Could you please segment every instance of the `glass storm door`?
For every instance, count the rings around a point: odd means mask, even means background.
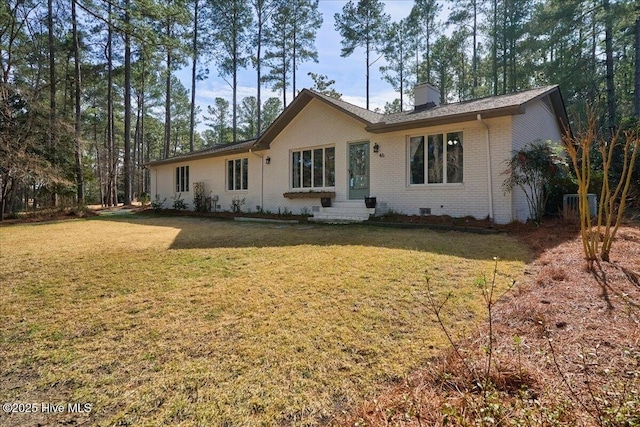
[[[363,142],[361,143],[352,143],[348,145],[349,155],[348,169],[349,183],[349,199],[354,200],[361,200],[369,196],[369,142]]]

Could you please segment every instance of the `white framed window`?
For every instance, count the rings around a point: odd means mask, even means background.
[[[409,185],[450,184],[463,183],[463,132],[450,132],[420,136],[410,137],[408,143]]]
[[[176,168],[175,173],[175,183],[176,193],[181,192],[189,192],[189,166],[181,166]]]
[[[227,160],[227,190],[230,191],[248,190],[248,158],[237,159]]]
[[[292,188],[326,188],[335,186],[335,146],[330,146],[294,151],[291,152],[291,175],[292,179],[291,184]]]

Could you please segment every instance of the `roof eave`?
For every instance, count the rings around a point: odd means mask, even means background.
[[[555,91],[549,94],[550,96],[551,102],[557,117],[559,127],[563,137],[567,135],[572,138],[572,132],[568,116],[563,98],[558,86]]]
[[[375,134],[407,130],[418,128],[458,123],[477,120],[477,115],[481,114],[483,119],[520,114],[525,113],[521,105],[512,106],[486,110],[449,115],[438,117],[431,117],[423,119],[397,123],[393,123],[389,124],[384,122],[371,125],[365,128],[367,131]]]
[[[179,163],[210,158],[220,157],[228,155],[232,155],[244,153],[247,153],[254,148],[252,147],[247,147],[243,148],[239,148],[228,150],[214,151],[189,155],[158,160],[152,161],[145,164],[148,167],[152,167],[170,164]],[[254,150],[258,152],[258,149]]]

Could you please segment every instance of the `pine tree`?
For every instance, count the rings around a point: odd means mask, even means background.
[[[238,109],[239,121],[239,134],[241,139],[246,140],[254,138],[257,136],[258,122],[258,110],[257,99],[253,95],[242,99]]]
[[[383,75],[383,79],[392,85],[392,86],[399,94],[399,108],[401,112],[404,105],[404,94],[408,86],[407,82],[411,74],[408,58],[413,56],[415,48],[413,32],[407,20],[405,19],[393,23],[387,28],[383,52],[387,65],[381,66],[380,70]]]
[[[199,77],[197,73],[198,69],[198,62],[201,51],[201,41],[199,35],[201,17],[202,13],[201,9],[202,7],[201,0],[194,0],[191,4],[193,11],[192,19],[193,27],[191,41],[191,91],[190,114],[190,134],[189,143],[190,151],[194,151],[195,127],[195,113],[196,107],[195,103],[196,93],[196,82]]]
[[[174,71],[184,64],[185,56],[187,48],[184,42],[185,26],[189,21],[189,15],[184,0],[166,0],[158,22],[162,24],[162,29],[158,31],[162,36],[162,46],[164,49],[166,65],[165,72],[165,111],[164,154],[165,158],[169,156],[172,139],[172,119],[171,115],[172,101],[171,97],[172,93],[172,81]]]
[[[263,114],[263,122],[265,129],[273,123],[283,111],[283,105],[279,98],[273,97],[269,97],[264,103],[262,108]]]
[[[326,75],[319,74],[311,72],[307,72],[308,76],[312,79],[314,83],[311,89],[317,92],[337,99],[341,99],[342,94],[338,92],[332,87],[336,81],[332,79],[330,81]]]
[[[478,30],[480,7],[482,4],[483,0],[452,0],[451,12],[447,24],[459,27],[459,33],[465,33],[470,32],[472,40],[472,77],[471,96],[473,99],[476,95],[476,90],[478,86]]]
[[[440,92],[440,103],[444,105],[447,101],[448,95],[453,89],[453,73],[452,73],[456,50],[454,43],[445,35],[441,35],[435,42],[432,47],[432,62],[434,79],[433,82],[438,88]]]
[[[287,102],[287,88],[292,87],[296,96],[296,71],[301,63],[310,60],[317,61],[317,52],[314,44],[317,31],[323,21],[318,11],[318,0],[295,0],[289,1],[281,0],[272,18],[272,24],[265,32],[265,41],[268,47],[265,56],[265,61],[271,69],[269,73],[264,77],[265,81],[270,83],[273,90],[282,90],[282,103],[286,108]]]
[[[431,82],[432,77],[431,73],[432,69],[431,62],[431,49],[433,42],[440,33],[436,19],[442,7],[436,0],[416,0],[415,4],[408,18],[410,26],[416,29],[415,33],[416,55],[416,70],[417,82]],[[419,56],[422,52],[422,58]]]
[[[205,125],[211,129],[212,133],[207,140],[207,144],[223,144],[231,142],[229,137],[232,133],[229,127],[229,118],[228,120],[230,106],[228,101],[220,97],[216,97],[214,106],[209,105],[207,109],[209,116],[205,116]]]
[[[262,121],[261,90],[263,81],[262,74],[262,69],[264,64],[263,51],[265,44],[265,32],[268,27],[272,15],[278,5],[277,0],[251,0],[251,4],[254,14],[254,35],[251,42],[254,52],[251,59],[257,75],[256,82],[257,118],[256,130],[259,135],[262,130]]]
[[[342,45],[341,56],[346,57],[352,55],[356,48],[363,47],[365,51],[366,59],[366,108],[369,109],[369,89],[371,58],[372,52],[379,52],[382,48],[382,41],[384,33],[384,23],[390,19],[388,15],[384,13],[384,4],[379,0],[359,0],[357,5],[350,1],[346,3],[342,10],[342,14],[335,14],[335,27],[342,37],[341,43]]]
[[[237,141],[237,95],[239,70],[248,64],[249,32],[251,28],[252,16],[247,0],[210,0],[211,12],[214,18],[213,39],[216,45],[215,56],[220,76],[228,83],[232,91],[232,125],[233,141]],[[226,79],[230,76],[230,81]]]
[[[321,15],[318,11],[319,0],[290,0],[292,15],[292,38],[291,42],[292,68],[292,87],[294,98],[297,94],[297,69],[302,62],[311,61],[318,63],[318,58],[317,51],[315,47],[315,41],[317,30],[321,27],[323,20]]]

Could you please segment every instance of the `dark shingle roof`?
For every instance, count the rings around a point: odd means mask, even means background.
[[[254,146],[256,139],[250,139],[252,140],[241,141],[233,143],[216,145],[201,150],[177,155],[166,159],[152,161],[147,164],[150,166],[155,166],[189,160],[194,160],[228,154],[233,154],[247,152]]]
[[[453,123],[458,121],[473,120],[477,114],[482,114],[483,118],[522,113],[524,104],[557,91],[558,85],[537,88],[516,93],[494,96],[455,103],[439,105],[430,109],[418,111],[407,111],[386,115],[366,129],[372,132],[381,132],[412,127],[419,125],[428,125],[446,123]]]

